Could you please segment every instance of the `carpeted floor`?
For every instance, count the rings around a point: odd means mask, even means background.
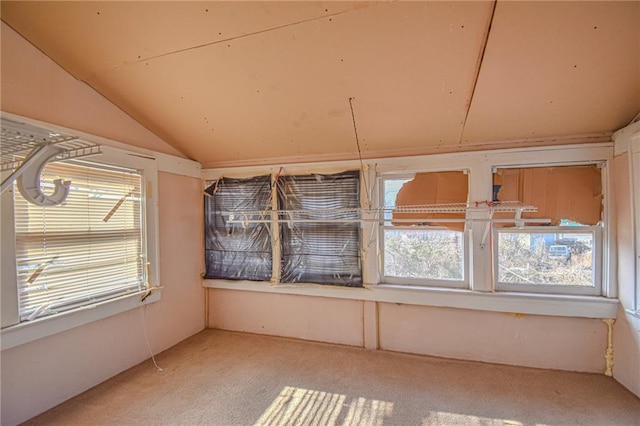
[[[640,400],[612,379],[602,375],[553,371],[432,358],[215,330],[206,330],[155,357],[163,372],[158,372],[150,360],[139,365],[31,420],[27,424],[147,425],[152,424],[264,425],[548,425],[640,425]]]

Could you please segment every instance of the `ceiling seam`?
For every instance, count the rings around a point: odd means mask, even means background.
[[[469,114],[472,104],[476,90],[478,81],[487,47],[490,34],[492,27],[498,0],[494,0],[494,1],[487,29],[486,34],[484,38],[480,56],[479,59],[473,84],[470,98],[467,106],[458,144],[461,145]]]
[[[231,41],[266,33],[323,19],[337,16],[365,9],[366,8],[361,7],[310,18],[270,28],[227,38],[180,49],[141,59],[126,64],[123,66],[132,65],[157,59],[198,49],[222,43],[227,43]],[[379,3],[369,7],[375,7],[381,4],[388,4],[386,3]],[[116,67],[113,69],[118,69],[122,67]]]

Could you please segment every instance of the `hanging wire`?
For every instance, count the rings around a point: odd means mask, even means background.
[[[353,100],[356,98],[350,97],[348,98],[351,112],[354,131],[361,170],[361,173],[364,181],[366,202],[368,208],[371,208],[371,201],[369,193],[369,187],[362,158],[361,149],[357,129],[353,105]]]

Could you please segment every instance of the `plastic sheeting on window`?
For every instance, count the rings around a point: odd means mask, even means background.
[[[277,182],[279,210],[309,210],[311,212],[295,216],[300,219],[322,220],[317,222],[280,222],[281,242],[281,274],[280,281],[284,283],[299,283],[303,282],[358,287],[362,286],[360,247],[361,236],[359,222],[350,223],[323,221],[329,219],[358,219],[358,213],[350,213],[312,212],[321,209],[343,209],[360,207],[360,181],[358,170],[331,175],[321,175],[281,176]]]
[[[498,169],[493,176],[494,191],[499,201],[518,201],[538,208],[537,213],[524,213],[523,218],[551,218],[551,225],[558,225],[562,219],[573,221],[585,225],[596,225],[602,219],[603,199],[601,170],[595,165],[579,166],[540,167],[522,168],[508,168]]]
[[[462,171],[444,171],[442,172],[432,172],[416,173],[413,179],[405,183],[398,192],[395,203],[396,206],[428,205],[468,203],[468,175]],[[411,225],[428,224],[432,226],[442,226],[455,231],[464,231],[464,223],[447,222],[449,223],[438,223],[436,219],[465,219],[465,213],[414,213],[393,211],[393,219],[420,219],[413,223],[406,223],[392,222],[392,224],[406,226]]]
[[[205,278],[263,281],[270,281],[272,273],[272,250],[269,224],[229,223],[228,212],[239,211],[257,211],[271,209],[271,177],[269,175],[245,179],[221,178],[206,189],[205,203],[205,259],[206,267]]]

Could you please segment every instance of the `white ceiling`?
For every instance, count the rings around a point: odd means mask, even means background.
[[[206,166],[356,158],[357,148],[350,97],[363,158],[571,141],[593,141],[627,124],[640,110],[640,2],[313,2],[1,2],[1,19],[72,74],[87,83],[177,149]]]

